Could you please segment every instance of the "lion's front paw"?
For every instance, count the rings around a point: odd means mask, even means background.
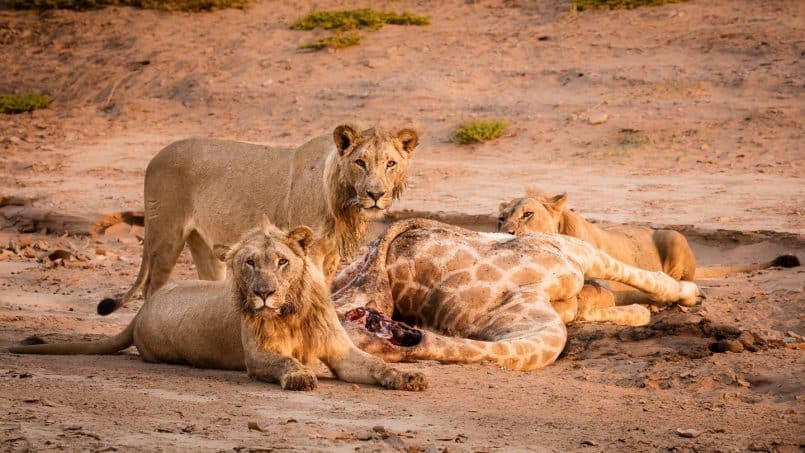
[[[426,377],[422,373],[416,372],[405,372],[393,370],[382,383],[383,387],[396,390],[417,391],[424,391],[428,386]]]
[[[300,391],[307,391],[314,390],[317,386],[317,379],[315,375],[311,370],[294,370],[283,375],[280,380],[281,387],[285,390]]]
[[[705,297],[703,293],[695,283],[686,281],[680,281],[679,283],[681,287],[681,295],[678,304],[685,306],[693,306],[703,301]]]

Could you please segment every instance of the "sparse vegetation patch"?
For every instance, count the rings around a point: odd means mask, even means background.
[[[358,32],[347,32],[345,33],[336,33],[330,36],[325,37],[303,45],[299,46],[300,49],[317,50],[328,48],[338,49],[356,45],[361,41],[362,37]]]
[[[248,4],[248,0],[8,0],[8,5],[15,9],[68,9],[80,11],[101,8],[107,6],[128,6],[146,9],[153,9],[171,11],[181,11],[196,12],[230,8],[245,8]]]
[[[293,23],[290,29],[299,30],[312,30],[317,28],[329,30],[347,30],[363,28],[375,30],[382,28],[385,24],[400,25],[430,25],[430,17],[415,15],[406,11],[399,14],[391,12],[376,11],[370,8],[362,9],[333,11],[319,11],[313,12]]]
[[[48,107],[53,100],[49,97],[44,95],[34,94],[28,94],[26,95],[6,95],[0,96],[0,113],[15,114],[27,112]]]
[[[651,142],[646,135],[640,131],[635,129],[626,128],[618,131],[617,136],[617,143],[622,146],[628,148],[639,148],[647,145]]]
[[[422,16],[405,11],[401,13],[378,11],[368,8],[351,10],[327,11],[314,11],[293,23],[290,28],[294,30],[310,30],[317,29],[334,30],[334,34],[300,46],[300,49],[317,49],[331,48],[335,49],[347,47],[358,44],[363,37],[355,30],[361,29],[378,30],[387,24],[396,25],[430,25],[430,17]]]
[[[571,6],[573,10],[580,11],[597,8],[616,9],[632,9],[645,6],[657,6],[672,3],[680,3],[688,0],[571,0]]]
[[[461,144],[482,143],[499,137],[506,131],[508,124],[505,120],[493,119],[477,119],[464,122],[458,126],[455,136],[456,141]]]

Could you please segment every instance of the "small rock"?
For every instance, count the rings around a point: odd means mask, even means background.
[[[744,346],[740,341],[736,340],[722,340],[715,343],[710,347],[713,352],[720,352],[718,353],[729,352],[738,353],[744,351]]]
[[[256,422],[254,421],[248,421],[247,425],[249,430],[253,430],[261,432],[265,432],[265,429]]]
[[[383,434],[387,433],[387,431],[385,427],[381,425],[377,425],[372,428],[372,431],[377,432],[375,433]]]
[[[355,436],[356,439],[362,441],[366,441],[370,440],[374,438],[374,433],[372,432],[367,431],[359,434]]]
[[[51,261],[55,261],[60,260],[67,261],[73,259],[74,255],[69,251],[62,249],[58,249],[48,254],[48,259]]]
[[[701,435],[701,431],[694,429],[691,428],[687,429],[679,428],[675,431],[679,436],[687,438],[695,438]]]
[[[434,444],[430,444],[424,449],[423,453],[440,453],[440,451],[438,447]]]
[[[354,383],[351,387],[353,391],[360,391],[360,389],[361,389],[359,385],[355,384]]]
[[[389,434],[388,436],[384,437],[384,441],[393,449],[399,451],[407,451],[407,447],[404,441],[400,437],[395,434]]]
[[[597,125],[602,124],[608,121],[608,114],[604,113],[600,113],[592,115],[591,115],[588,120],[589,124],[592,125]]]
[[[580,443],[582,444],[580,445],[596,446],[600,445],[598,443],[591,440],[582,440]]]
[[[102,247],[98,246],[100,247],[96,247],[95,254],[96,252],[96,255],[104,256],[108,253],[107,252],[106,248]]]

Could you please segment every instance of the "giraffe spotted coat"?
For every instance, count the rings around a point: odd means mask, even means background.
[[[561,353],[567,338],[566,323],[570,321],[608,321],[628,325],[641,325],[649,322],[649,310],[639,305],[616,307],[607,293],[585,284],[585,279],[596,278],[626,283],[644,292],[653,301],[689,305],[697,303],[700,292],[694,283],[677,281],[662,272],[650,272],[623,264],[590,245],[574,238],[552,234],[534,234],[521,237],[491,233],[480,233],[430,220],[410,219],[394,223],[371,245],[367,253],[341,272],[333,283],[333,299],[343,323],[354,342],[361,348],[390,361],[431,360],[459,363],[492,361],[512,370],[535,370],[552,363]]]

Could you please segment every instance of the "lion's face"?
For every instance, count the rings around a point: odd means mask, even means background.
[[[221,247],[226,249],[222,257],[226,259],[229,265],[231,274],[241,292],[243,303],[242,309],[245,313],[266,318],[274,318],[292,314],[300,311],[299,302],[290,289],[298,287],[306,272],[306,257],[309,245],[314,233],[307,227],[301,226],[286,234],[273,227],[264,228],[247,233],[240,243],[230,248],[216,246],[216,253],[221,253]]]
[[[341,125],[334,130],[334,140],[339,151],[342,183],[350,189],[350,197],[344,202],[351,207],[355,207],[370,215],[376,215],[388,208],[404,189],[410,156],[418,142],[417,133],[411,129],[404,129],[394,134],[373,129],[359,133],[349,125]]]
[[[501,203],[499,209],[498,230],[518,236],[534,232],[558,233],[562,210],[565,206],[566,196],[563,194],[547,200],[542,200],[532,197],[517,198],[507,203]]]

